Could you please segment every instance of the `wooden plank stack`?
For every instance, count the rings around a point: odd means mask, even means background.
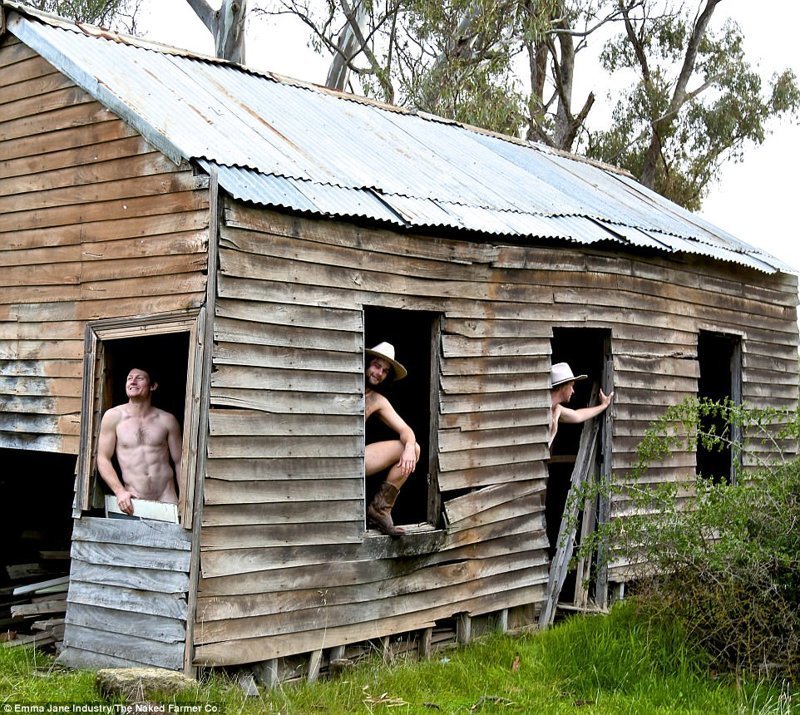
[[[3,628],[0,639],[5,647],[28,645],[57,647],[63,639],[69,577],[64,575],[55,578],[21,585],[13,585],[2,588],[3,605],[0,614],[4,615],[7,607],[9,616],[0,618]],[[8,566],[7,570],[14,574],[15,570]]]

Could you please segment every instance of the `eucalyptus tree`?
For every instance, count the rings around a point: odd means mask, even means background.
[[[690,208],[697,209],[724,161],[739,158],[745,145],[762,143],[773,120],[797,113],[800,101],[796,78],[789,69],[764,82],[743,51],[743,32],[732,20],[715,29],[714,14],[722,0],[696,0],[680,4],[671,0],[262,0],[256,12],[295,15],[307,25],[313,47],[332,56],[327,86],[534,140],[624,167],[649,187]],[[598,116],[597,105],[610,104],[613,109]]]

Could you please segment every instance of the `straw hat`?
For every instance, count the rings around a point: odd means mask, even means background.
[[[552,365],[550,373],[550,387],[553,388],[568,382],[582,380],[588,378],[585,374],[574,376],[571,368],[568,363],[563,362]]]
[[[408,374],[406,368],[400,363],[395,360],[395,349],[393,345],[387,342],[382,342],[370,349],[366,349],[365,353],[370,356],[380,358],[390,363],[393,369],[394,377],[395,381],[403,379]]]

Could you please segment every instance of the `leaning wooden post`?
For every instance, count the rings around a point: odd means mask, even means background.
[[[554,617],[556,604],[568,571],[568,565],[573,553],[577,528],[576,522],[581,504],[580,493],[582,486],[595,463],[597,437],[599,429],[599,422],[596,418],[584,424],[577,458],[571,477],[571,484],[559,530],[556,553],[551,564],[545,599],[539,622],[539,629],[545,629],[550,625]]]

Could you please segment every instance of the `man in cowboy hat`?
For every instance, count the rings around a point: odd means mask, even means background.
[[[551,447],[557,432],[559,423],[583,423],[600,414],[608,408],[614,393],[606,395],[600,390],[600,402],[596,406],[577,409],[572,409],[565,406],[574,395],[574,382],[588,378],[585,374],[575,376],[566,361],[552,365],[550,375],[551,399],[550,434],[547,447]]]
[[[403,530],[394,526],[390,513],[402,486],[415,468],[420,455],[420,449],[412,429],[398,414],[386,397],[376,390],[383,384],[403,379],[408,373],[404,366],[395,360],[395,349],[389,342],[383,342],[365,351],[368,361],[365,376],[365,420],[376,414],[386,425],[397,433],[398,439],[372,443],[366,446],[365,457],[365,473],[368,477],[389,468],[386,479],[379,488],[367,510],[368,522],[385,534],[395,536],[404,534]]]

